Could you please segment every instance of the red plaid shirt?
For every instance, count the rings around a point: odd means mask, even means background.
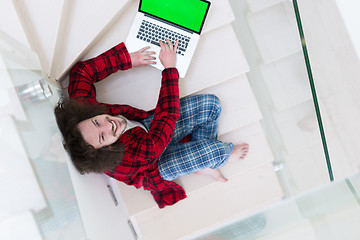
[[[88,60],[77,63],[71,70],[68,90],[70,97],[85,100],[93,104],[100,104],[107,107],[111,115],[121,115],[132,120],[140,120],[154,114],[154,118],[151,123],[148,133],[140,127],[133,128],[122,134],[119,139],[125,146],[125,153],[121,164],[111,171],[104,173],[110,176],[129,185],[133,185],[137,188],[143,187],[146,190],[150,190],[155,200],[160,208],[173,204],[182,199],[187,197],[182,187],[175,183],[163,180],[160,175],[157,163],[158,159],[170,141],[177,121],[180,115],[179,110],[179,101],[178,72],[176,68],[165,69],[162,73],[162,82],[158,102],[156,108],[151,111],[145,111],[134,108],[128,105],[106,104],[97,102],[94,83],[100,81],[109,75],[120,70],[126,70],[132,67],[131,59],[123,42],[111,49],[96,57]]]

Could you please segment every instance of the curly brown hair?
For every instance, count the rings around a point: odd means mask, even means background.
[[[76,169],[82,174],[93,172],[99,173],[114,170],[117,165],[121,163],[125,151],[125,147],[121,142],[117,141],[111,145],[97,149],[85,142],[85,141],[77,126],[78,123],[84,120],[103,114],[109,114],[106,108],[100,105],[85,103],[69,98],[62,98],[58,103],[54,110],[57,124],[63,136],[63,145],[69,154]]]

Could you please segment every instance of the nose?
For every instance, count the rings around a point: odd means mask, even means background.
[[[104,126],[105,129],[104,129],[107,133],[108,134],[111,136],[115,135],[113,133],[113,125],[110,119],[108,118],[106,118]]]
[[[107,120],[104,120],[102,124],[100,126],[99,130],[99,134],[104,135],[106,138],[113,135],[112,125],[111,121]]]

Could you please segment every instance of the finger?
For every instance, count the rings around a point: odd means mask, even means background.
[[[170,49],[173,50],[174,49],[173,46],[172,42],[168,39],[166,39],[166,40],[168,44]]]
[[[147,55],[153,55],[157,53],[153,51],[152,51],[148,51],[144,53]]]
[[[161,50],[166,50],[163,48],[165,48],[164,44],[165,45],[160,39],[159,41],[159,45],[160,43]]]
[[[148,59],[149,60],[144,59],[142,62],[143,65],[154,64],[156,64],[156,61],[153,61],[156,59],[150,59],[152,60]]]
[[[175,46],[174,50],[177,51],[179,42],[179,40],[176,40],[175,45]]]
[[[143,52],[150,48],[150,46],[147,46],[142,48],[138,51],[140,52]]]
[[[143,59],[146,60],[155,60],[156,58],[157,57],[150,56],[146,58]]]
[[[169,49],[169,45],[165,42],[162,41],[163,45],[163,49],[164,51],[168,51]],[[166,40],[165,39],[165,41],[166,41]]]

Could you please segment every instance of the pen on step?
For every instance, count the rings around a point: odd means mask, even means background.
[[[108,183],[107,186],[107,187],[109,191],[115,205],[116,207],[118,204],[118,202],[112,188]]]

